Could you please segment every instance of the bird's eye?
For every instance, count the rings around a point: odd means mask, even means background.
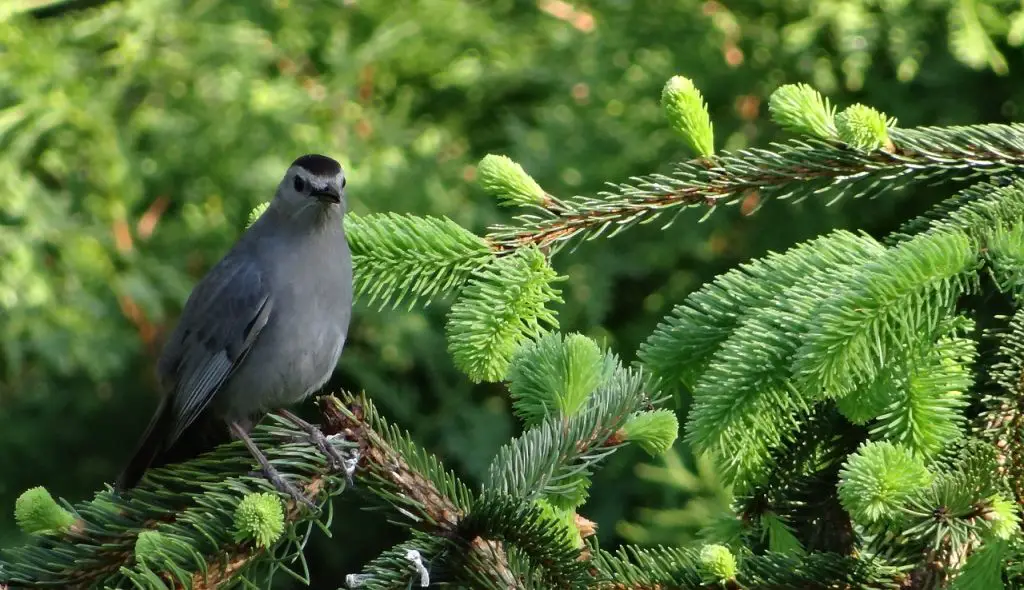
[[[296,175],[294,178],[294,189],[299,192],[303,192],[305,189],[305,182],[300,176]]]
[[[347,178],[345,177],[342,178],[341,187],[344,188],[345,188],[347,184]]]

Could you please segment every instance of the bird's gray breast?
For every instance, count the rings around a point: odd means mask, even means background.
[[[220,410],[226,419],[239,419],[294,404],[318,390],[331,376],[344,346],[350,319],[352,299],[352,270],[350,253],[342,230],[289,243],[285,240],[276,244],[271,241],[261,245],[260,257],[268,278],[273,306],[269,319],[245,360],[226,385]]]

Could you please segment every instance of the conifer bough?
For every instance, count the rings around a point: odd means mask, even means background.
[[[984,303],[998,297],[1019,308],[1024,281],[1024,182],[1011,177],[1024,167],[1024,124],[900,129],[885,115],[859,104],[839,112],[809,86],[784,87],[773,96],[769,107],[775,120],[803,138],[714,156],[706,107],[693,85],[677,79],[666,87],[666,114],[702,157],[677,165],[673,174],[641,176],[594,197],[554,198],[510,160],[493,157],[483,166],[487,191],[528,211],[480,238],[447,219],[390,214],[354,216],[349,228],[360,292],[385,304],[456,294],[446,333],[455,364],[474,380],[506,381],[525,431],[497,452],[482,485],[473,489],[379,416],[365,397],[323,398],[324,432],[340,438],[371,501],[413,532],[348,579],[353,588],[403,588],[423,580],[475,587],[647,588],[720,586],[742,588],[929,588],[949,582],[962,589],[1024,584],[1024,550],[1018,506],[1024,501],[1024,443],[1021,436],[1024,319],[993,316]],[[244,475],[251,462],[236,442],[183,464],[153,471],[129,504],[105,491],[91,501],[62,507],[43,490],[30,491],[18,505],[19,522],[37,534],[33,543],[3,552],[0,584],[213,588],[284,571],[307,583],[301,550],[316,517],[270,497],[264,479]],[[638,365],[629,367],[582,335],[556,335],[557,318],[549,306],[559,300],[549,256],[572,239],[605,236],[689,207],[733,202],[753,190],[774,197],[875,195],[917,181],[951,180],[976,182],[883,240],[840,231],[743,265],[689,295],[641,346]],[[631,441],[654,455],[672,448],[678,425],[675,414],[654,406],[683,388],[693,397],[685,431],[694,449],[715,459],[736,495],[724,527],[709,527],[694,546],[601,550],[591,525],[576,512],[585,504],[594,468]],[[345,475],[328,473],[323,457],[276,421],[253,433],[271,457],[321,503],[346,487]]]

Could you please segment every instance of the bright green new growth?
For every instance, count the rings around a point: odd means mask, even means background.
[[[635,443],[652,456],[659,456],[670,449],[678,436],[679,425],[678,420],[674,412],[668,409],[659,409],[653,411],[643,412],[633,416],[624,426],[624,430],[627,440]]]
[[[965,233],[949,231],[923,235],[897,246],[863,267],[847,284],[822,303],[794,364],[794,372],[803,389],[822,392],[831,397],[842,397],[871,382],[895,359],[918,347],[934,341],[944,320],[952,311],[958,297],[971,289],[974,281],[969,273],[977,267],[978,259],[975,246]]]
[[[891,522],[900,519],[900,509],[910,496],[928,487],[933,477],[919,457],[913,455],[909,449],[886,442],[868,442],[861,446],[848,460],[840,472],[839,497],[843,506],[856,522],[866,526],[885,521]]]
[[[546,200],[546,193],[540,186],[518,163],[503,155],[487,154],[479,163],[477,169],[478,182],[488,193],[497,198],[502,205],[511,207],[518,206],[539,206],[544,204]]]
[[[36,534],[52,532],[62,533],[72,526],[76,519],[74,515],[59,505],[44,487],[38,486],[27,490],[18,497],[15,504],[15,519],[17,524],[22,531],[29,534]]]
[[[733,579],[737,572],[737,563],[735,558],[727,547],[715,544],[703,546],[699,555],[699,567],[703,577],[707,583],[722,583]]]
[[[836,406],[843,416],[853,424],[862,425],[874,420],[888,408],[901,392],[897,375],[902,367],[895,367],[881,373],[873,380],[850,394],[836,400]]]
[[[870,433],[903,446],[922,457],[933,457],[948,445],[964,436],[964,411],[969,403],[964,393],[974,384],[970,368],[975,355],[975,341],[970,339],[943,337],[934,347],[929,349],[922,358],[915,359],[908,373],[895,377],[892,384],[899,391],[884,412],[878,415],[878,424]],[[968,333],[973,327],[973,322],[965,320],[960,330]]]
[[[884,114],[870,107],[860,104],[855,104],[841,111],[835,118],[835,125],[839,139],[855,149],[865,152],[870,152],[880,149],[893,150],[893,145],[888,133],[888,128],[896,126],[896,120],[891,118],[887,119]]]
[[[528,426],[533,426],[551,414],[570,416],[576,413],[585,403],[589,395],[610,376],[615,367],[614,356],[603,353],[594,341],[580,334],[563,335],[549,332],[536,341],[529,341],[517,351],[510,364],[507,380],[515,414]]]
[[[582,539],[579,530],[575,524],[575,512],[571,509],[555,506],[543,498],[535,500],[535,504],[539,507],[544,518],[549,520],[552,526],[564,534],[566,544],[571,547],[578,548],[582,546]]]
[[[589,489],[592,482],[589,474],[580,472],[573,475],[566,476],[558,491],[546,495],[545,498],[555,509],[574,511],[584,505],[589,497]]]
[[[489,469],[486,487],[531,500],[543,497],[556,506],[570,508],[578,506],[585,499],[591,466],[619,447],[616,436],[627,420],[647,404],[645,391],[646,379],[641,372],[623,368],[617,362],[614,373],[587,398],[586,406],[571,416],[563,416],[553,413],[499,450]]]
[[[689,79],[682,76],[674,76],[664,85],[661,97],[662,106],[673,129],[682,137],[693,152],[699,157],[708,157],[714,155],[714,143],[713,128],[706,105],[700,92]]]
[[[270,204],[270,202],[269,201],[259,204],[253,208],[249,214],[246,226],[248,228],[266,211]]]
[[[821,303],[837,289],[862,265],[877,257],[884,250],[873,240],[840,232],[815,241],[817,254],[809,259],[800,256],[802,250],[794,249],[776,259],[779,278],[785,275],[781,269],[793,272],[792,283],[769,299],[751,305],[693,386],[694,402],[687,428],[687,437],[698,451],[714,453],[718,458],[726,480],[742,488],[763,479],[771,462],[771,452],[793,434],[822,396],[819,390],[798,390],[791,378],[791,367],[797,358],[797,353],[814,323]],[[803,269],[799,276],[795,276],[796,269]]]
[[[348,213],[345,222],[346,233],[352,254],[354,269],[354,288],[357,296],[367,298],[369,304],[379,301],[381,306],[399,306],[407,297],[410,307],[421,299],[430,300],[455,290],[463,285],[472,273],[486,266],[494,257],[487,242],[446,217],[417,216],[389,213],[362,215]]]
[[[691,294],[664,319],[640,348],[638,356],[645,366],[670,389],[682,384],[692,387],[722,345],[751,311],[761,307],[812,273],[833,268],[844,260],[849,252],[862,250],[867,253],[879,253],[884,249],[871,238],[844,231],[837,231],[796,246],[783,253],[769,253],[765,258],[752,261],[728,272]]]
[[[539,337],[546,327],[557,327],[557,315],[546,307],[553,302],[561,302],[560,292],[551,285],[559,278],[541,252],[532,248],[525,248],[512,255],[497,259],[470,280],[451,309],[446,329],[449,350],[456,365],[475,382],[501,380],[507,373],[513,354],[526,339]]]
[[[773,120],[782,127],[796,133],[814,136],[823,139],[835,139],[837,135],[835,119],[835,108],[817,91],[807,84],[789,84],[780,87],[773,92],[769,100],[769,111]]]
[[[237,542],[252,541],[258,547],[266,548],[270,546],[280,538],[284,531],[284,514],[281,501],[275,494],[267,492],[247,494],[239,503],[234,514],[234,537]]]
[[[138,534],[134,547],[134,554],[136,562],[140,563],[158,557],[167,544],[167,539],[161,532],[154,530],[145,530]]]
[[[1019,532],[1020,518],[1018,513],[1016,504],[1000,495],[995,495],[989,498],[989,503],[988,512],[983,517],[991,523],[990,533],[994,537],[1003,540],[1009,540]]]

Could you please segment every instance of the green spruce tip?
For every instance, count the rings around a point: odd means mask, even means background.
[[[246,227],[250,227],[266,210],[269,206],[269,201],[260,204],[253,208],[250,213],[248,219]]]
[[[789,84],[780,87],[773,92],[769,100],[769,111],[773,120],[782,127],[793,132],[825,139],[836,139],[835,110],[827,99],[807,84]]]
[[[841,470],[838,491],[840,502],[856,523],[867,526],[883,522],[893,522],[898,520],[901,506],[911,495],[931,485],[934,476],[925,466],[921,458],[912,454],[906,447],[884,442],[866,442],[851,456]]]
[[[234,515],[235,542],[252,541],[258,546],[266,548],[270,546],[280,538],[284,532],[285,522],[281,500],[274,494],[269,492],[249,493],[238,503]]]
[[[663,88],[661,98],[662,107],[672,127],[685,141],[691,150],[699,157],[711,157],[714,153],[714,141],[713,128],[706,105],[700,92],[688,78],[681,76],[672,76]]]
[[[735,557],[727,547],[717,544],[709,544],[702,548],[699,555],[699,567],[702,579],[707,583],[714,584],[726,582],[735,578],[737,571],[737,562]]]
[[[490,194],[498,199],[501,205],[510,207],[521,206],[543,206],[548,200],[547,194],[533,178],[517,163],[506,156],[501,155],[487,154],[479,163],[477,169],[477,179],[482,188]]]
[[[579,531],[575,524],[575,510],[558,507],[542,498],[535,500],[535,503],[541,510],[543,517],[552,520],[552,526],[564,533],[566,544],[571,547],[578,549],[583,546],[583,541]]]
[[[507,377],[514,412],[528,427],[536,425],[554,413],[563,417],[570,417],[584,407],[589,397],[612,373],[615,367],[614,359],[603,353],[596,342],[580,334],[563,335],[552,332],[543,335],[537,341],[528,341],[520,347],[512,358]]]
[[[137,563],[141,563],[154,560],[158,558],[168,543],[167,538],[161,532],[154,530],[147,530],[139,533],[134,546],[134,555]]]
[[[551,504],[555,509],[561,509],[574,511],[585,503],[589,497],[589,489],[592,484],[591,476],[586,473],[575,473],[564,477],[559,487],[561,491],[556,492],[552,491],[545,496],[545,500]]]
[[[896,126],[896,120],[887,117],[882,113],[868,106],[861,104],[854,104],[838,114],[835,119],[835,125],[839,139],[858,151],[867,152],[875,151],[881,149],[891,153],[895,148],[888,134],[888,128]]]
[[[903,392],[905,385],[892,371],[885,371],[879,377],[864,385],[849,394],[839,398],[836,402],[837,408],[842,415],[853,424],[863,425],[883,414],[886,410]]]
[[[61,533],[69,529],[74,523],[76,519],[73,514],[58,504],[44,487],[38,486],[27,490],[18,497],[15,504],[15,519],[17,524],[22,531],[29,534],[37,534],[49,532]]]
[[[671,448],[678,436],[679,425],[678,419],[673,411],[666,409],[658,409],[653,411],[647,411],[639,413],[630,418],[623,428],[626,439],[639,445],[644,451],[653,456],[658,456],[666,452]]]
[[[984,516],[985,520],[989,522],[990,526],[989,531],[992,536],[1002,540],[1008,540],[1020,534],[1019,526],[1020,520],[1015,503],[999,495],[989,497],[989,506]]]
[[[557,328],[558,324],[556,314],[546,306],[550,303],[562,301],[559,290],[553,287],[553,283],[561,279],[549,264],[546,257],[536,248],[521,248],[513,254],[498,258],[485,268],[475,273],[461,292],[449,313],[446,331],[449,351],[456,366],[475,382],[502,380],[507,374],[512,357],[525,340],[538,338],[549,328]]]

